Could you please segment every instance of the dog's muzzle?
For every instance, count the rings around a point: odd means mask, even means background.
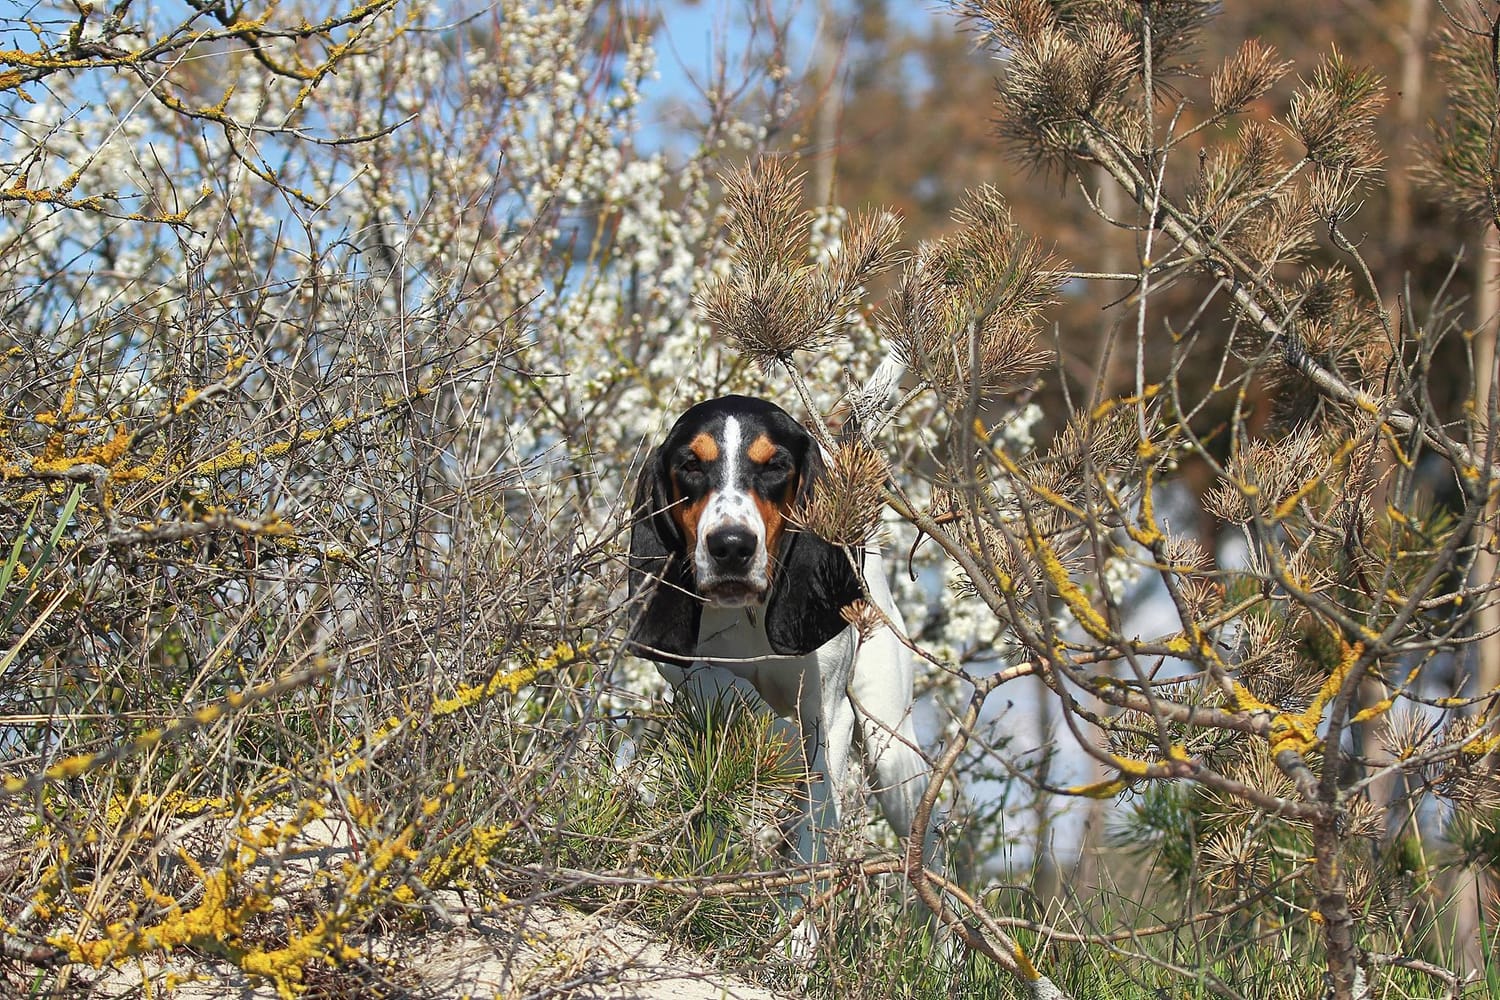
[[[763,572],[756,572],[763,560],[757,560],[760,550],[760,542],[754,531],[742,525],[729,525],[708,533],[703,540],[708,565],[700,568],[707,571],[700,574],[699,591],[711,604],[723,606],[744,606],[762,602],[765,592]]]

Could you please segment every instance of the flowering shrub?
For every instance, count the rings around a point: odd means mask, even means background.
[[[611,759],[594,738],[536,748],[556,726],[596,725],[612,684],[619,499],[641,443],[683,399],[754,381],[706,336],[690,305],[717,237],[713,179],[719,162],[762,141],[723,105],[684,163],[639,148],[640,91],[652,73],[651,25],[625,4],[563,3],[504,2],[454,18],[416,4],[211,6],[84,13],[16,35],[29,46],[0,54],[8,154],[3,185],[5,422],[0,434],[0,524],[4,524],[4,850],[25,861],[7,870],[2,953],[31,966],[104,966],[189,952],[220,957],[289,996],[350,959],[368,921],[391,908],[420,914],[436,888],[479,880],[494,857],[546,858],[560,812],[536,813],[567,762]],[[343,869],[308,883],[296,860],[329,844],[353,851]]]

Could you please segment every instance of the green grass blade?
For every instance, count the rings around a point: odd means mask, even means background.
[[[33,576],[47,564],[71,521],[80,501],[84,486],[78,483],[73,489],[60,512],[57,521],[34,561],[30,571]],[[0,625],[0,633],[8,633],[26,600],[28,591],[23,590],[13,596]],[[25,538],[25,525],[13,545],[11,556],[7,560],[4,581],[8,582],[19,559],[20,549]],[[28,526],[32,518],[29,514],[27,521]]]

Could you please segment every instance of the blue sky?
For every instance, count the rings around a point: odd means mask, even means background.
[[[655,5],[662,13],[664,26],[656,45],[659,78],[649,95],[653,98],[690,101],[702,85],[711,79],[719,58],[727,57],[731,66],[736,65],[753,42],[747,10],[770,8],[778,19],[789,25],[787,61],[794,77],[806,73],[819,26],[819,0],[659,0]],[[946,4],[892,0],[888,4],[889,15],[898,22],[917,29],[937,20],[941,26],[944,21],[956,31],[956,22],[946,12]],[[835,0],[834,7],[847,6]]]

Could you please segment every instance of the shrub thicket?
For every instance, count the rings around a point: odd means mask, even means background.
[[[1046,233],[1023,233],[996,188],[972,190],[944,236],[913,248],[890,213],[807,207],[796,166],[760,153],[798,127],[783,58],[786,24],[768,20],[770,58],[710,87],[685,156],[649,152],[640,125],[656,24],[628,3],[503,1],[461,16],[396,3],[92,8],[4,23],[0,273],[5,413],[0,428],[0,796],[0,975],[36,994],[87,990],[110,968],[212,958],[285,995],[401,994],[420,954],[379,951],[377,931],[447,929],[455,906],[491,913],[551,900],[621,913],[783,978],[781,892],[809,883],[820,945],[806,988],[829,995],[939,995],[955,982],[999,995],[1460,996],[1492,988],[1497,731],[1494,316],[1471,320],[1447,282],[1385,288],[1365,261],[1361,201],[1381,183],[1385,83],[1335,52],[1297,67],[1254,38],[1217,67],[1190,62],[1214,4],[965,0],[953,6],[995,60],[1000,140],[1093,206],[1099,227],[1133,234],[1134,260],[1115,271],[1055,256]],[[622,653],[622,500],[642,452],[689,402],[730,389],[798,401],[841,471],[802,516],[832,538],[877,532],[901,554],[897,584],[941,729],[932,793],[953,798],[953,872],[852,828],[829,871],[785,871],[773,836],[796,794],[797,761],[759,715],[660,707],[651,671]],[[1452,97],[1415,176],[1473,221],[1449,251],[1499,225],[1493,23],[1446,7],[1434,67]],[[1022,833],[1041,845],[1064,798],[1117,804],[1095,883],[1046,898],[982,875]],[[1022,753],[1000,708],[1028,683],[1097,773],[1064,785],[1065,762]],[[1120,289],[1099,330],[1049,328],[1049,309],[1086,281]],[[1058,363],[1068,340],[1100,345],[1093,369]],[[901,900],[904,888],[942,912],[946,938]]]

